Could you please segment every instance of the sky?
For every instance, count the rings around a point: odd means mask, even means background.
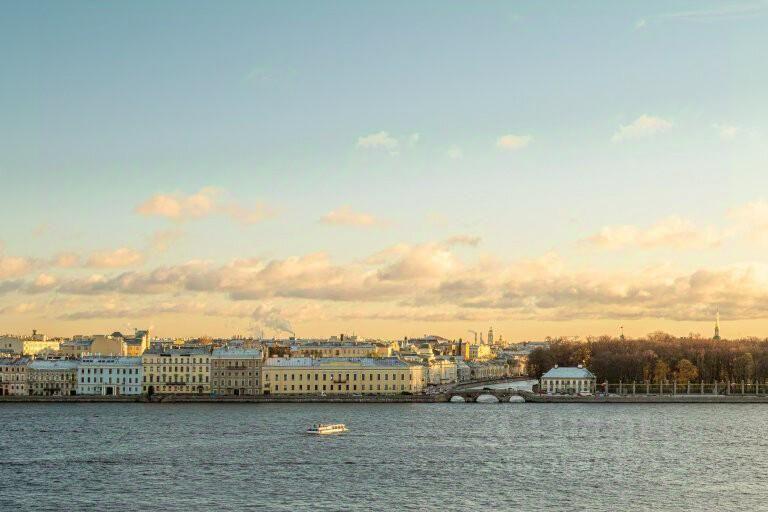
[[[624,333],[637,337],[656,330],[711,335],[718,307],[724,336],[768,336],[768,6],[766,1],[577,2],[256,2],[170,1],[160,2],[2,2],[0,38],[0,332],[23,333],[36,329],[54,337],[149,328],[158,336],[246,335],[322,337],[344,332],[383,339],[435,334],[458,339],[489,328],[511,340]]]

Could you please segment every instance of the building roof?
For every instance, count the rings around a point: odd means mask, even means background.
[[[25,366],[29,363],[30,359],[25,357],[21,357],[19,358],[0,358],[0,366]]]
[[[320,342],[310,342],[312,343],[292,344],[290,348],[295,351],[301,350],[324,349],[374,349],[374,345],[369,343],[354,343],[334,342],[330,343]]]
[[[288,367],[309,368],[313,367],[318,368],[330,368],[342,366],[357,367],[368,367],[372,368],[385,367],[408,367],[409,364],[396,358],[378,358],[362,357],[360,358],[348,357],[317,358],[299,357],[297,358],[269,358],[265,361],[264,365],[268,367]]]
[[[73,360],[44,360],[36,359],[29,363],[29,368],[37,370],[76,370],[79,364],[79,361]]]
[[[210,355],[210,351],[208,347],[175,347],[165,348],[161,346],[155,345],[144,351],[144,355],[157,355],[178,356],[201,355]]]
[[[235,348],[229,347],[223,347],[212,350],[212,357],[218,359],[262,359],[262,351],[258,349]]]
[[[575,367],[558,367],[556,366],[544,374],[542,378],[574,379],[586,378],[589,379],[594,379],[595,375],[585,368]]]
[[[140,366],[142,363],[141,357],[104,356],[100,356],[85,356],[81,358],[81,366]]]

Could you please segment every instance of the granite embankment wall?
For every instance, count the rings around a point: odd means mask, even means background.
[[[442,395],[406,395],[353,397],[349,396],[277,396],[273,395],[237,397],[220,397],[189,395],[156,395],[151,398],[143,397],[109,396],[77,395],[79,396],[0,396],[0,403],[153,403],[157,404],[170,403],[425,403],[444,402],[448,400],[450,396]]]
[[[282,396],[270,395],[239,397],[220,397],[189,395],[156,395],[152,397],[100,396],[86,395],[72,396],[0,396],[0,403],[145,403],[158,404],[181,403],[349,403],[446,403],[454,395],[472,397],[467,403],[473,403],[476,395],[487,394],[483,392],[450,392],[436,395],[413,395],[367,396],[358,397],[350,396]],[[539,395],[528,392],[517,392],[525,399],[526,403],[543,404],[551,403],[566,404],[608,404],[687,403],[691,404],[698,403],[768,404],[768,395],[634,395],[602,397],[598,396],[579,397],[575,396],[555,396]],[[508,401],[509,392],[503,396],[503,401]]]

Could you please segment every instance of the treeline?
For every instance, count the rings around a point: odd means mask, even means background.
[[[682,383],[703,381],[768,382],[768,341],[755,338],[732,340],[701,339],[696,337],[678,338],[657,331],[644,339],[620,339],[608,337],[588,338],[585,342],[552,339],[549,348],[536,348],[530,355],[528,361],[529,374],[537,378],[555,365],[566,366],[575,366],[583,363],[595,374],[599,382],[650,382],[655,383],[677,381]]]

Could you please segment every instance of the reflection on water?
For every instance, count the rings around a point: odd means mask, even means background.
[[[711,404],[337,404],[0,404],[0,482],[0,511],[141,510],[165,511],[272,510],[295,511],[441,510],[454,511],[495,510],[599,511],[636,510],[765,510],[768,467],[768,407],[759,405]],[[344,422],[351,431],[337,436],[308,436],[303,433],[308,425],[319,422]]]

